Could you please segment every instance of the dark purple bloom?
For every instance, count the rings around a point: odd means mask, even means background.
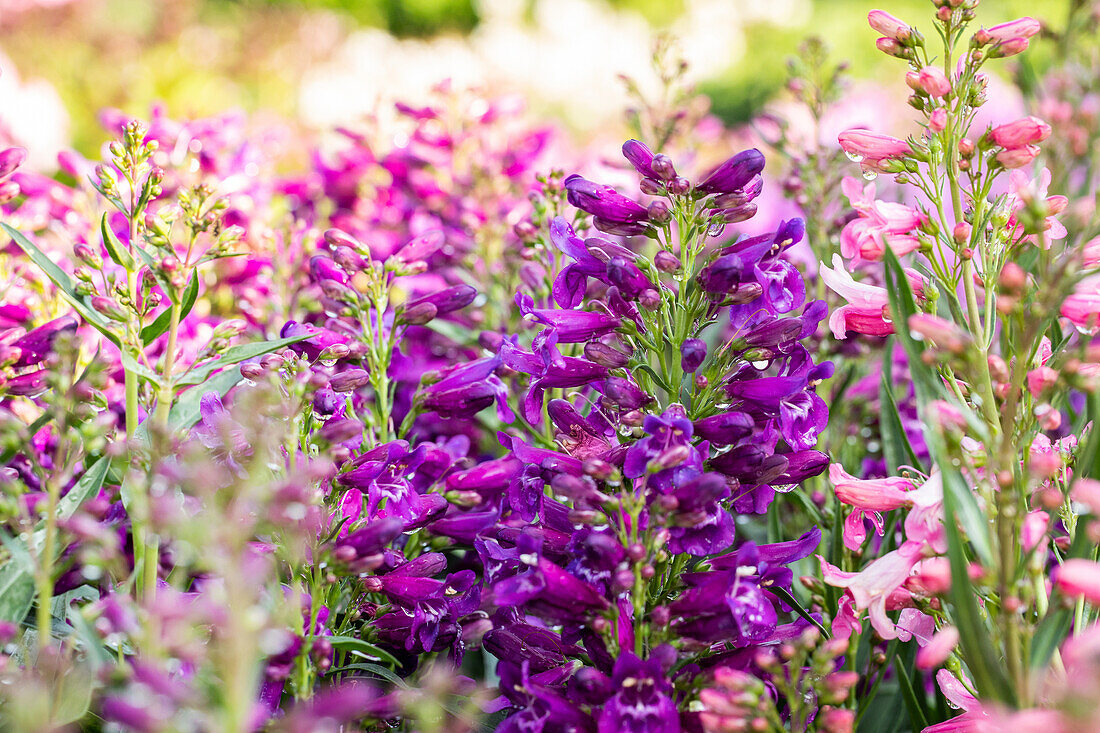
[[[681,369],[686,373],[694,373],[706,358],[707,350],[707,345],[702,339],[692,338],[684,341],[680,348],[681,356]]]
[[[11,342],[10,346],[20,349],[20,356],[12,366],[16,368],[24,367],[41,362],[50,352],[54,338],[62,332],[75,332],[79,322],[73,317],[66,315],[52,320],[30,331],[21,337]]]
[[[696,191],[706,194],[717,194],[730,193],[741,189],[751,182],[764,169],[765,159],[762,153],[756,149],[749,149],[739,153],[715,168],[695,187]]]
[[[603,313],[575,310],[535,309],[533,297],[518,292],[514,300],[522,313],[555,330],[558,343],[574,343],[587,341],[614,331],[621,325],[621,320],[617,317]]]
[[[574,174],[565,179],[564,184],[570,204],[609,223],[642,222],[647,219],[646,208],[617,192],[614,188],[594,183]]]
[[[607,702],[599,716],[599,733],[648,733],[655,731],[678,733],[680,727],[678,710],[672,698],[672,686],[666,677],[660,661],[652,657],[643,661],[630,652],[624,652],[615,663],[611,686],[616,692]]]

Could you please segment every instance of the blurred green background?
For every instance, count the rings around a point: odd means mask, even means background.
[[[69,115],[68,133],[74,147],[88,153],[104,139],[95,114],[106,105],[145,115],[153,102],[164,101],[170,114],[198,116],[234,108],[295,118],[301,114],[300,84],[310,71],[339,60],[344,44],[366,29],[380,29],[397,39],[446,40],[476,47],[490,11],[498,18],[504,8],[511,24],[536,24],[562,0],[233,0],[0,0],[0,50],[22,80],[41,79],[53,86]],[[926,28],[933,8],[929,0],[774,0],[770,18],[757,0],[728,0],[708,5],[722,10],[720,23],[739,23],[739,43],[722,63],[695,71],[701,89],[711,97],[714,111],[730,123],[750,118],[786,81],[785,60],[810,33],[825,38],[836,60],[849,60],[853,78],[889,78],[896,84],[899,65],[874,50],[875,35],[865,23],[867,11],[878,6]],[[706,20],[706,0],[585,0],[607,19],[606,35],[615,38],[617,18],[643,19],[653,34],[678,27],[692,12]],[[1060,26],[1071,0],[984,0],[978,19],[987,26],[1028,13]],[[590,73],[611,76],[630,69],[596,68]],[[530,79],[532,97],[539,95],[540,79]],[[1042,50],[1033,52],[1029,62],[1042,64]],[[6,115],[0,99],[0,121]]]

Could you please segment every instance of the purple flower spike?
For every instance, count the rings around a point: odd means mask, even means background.
[[[607,702],[599,718],[599,733],[647,733],[651,731],[662,731],[668,733],[678,733],[681,729],[677,708],[671,696],[672,688],[659,661],[653,658],[643,661],[629,651],[619,657],[615,664],[611,688],[618,691]]]

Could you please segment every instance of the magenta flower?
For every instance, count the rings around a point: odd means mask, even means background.
[[[874,184],[870,183],[861,189],[858,180],[847,176],[841,183],[842,190],[860,216],[846,224],[841,233],[841,254],[858,262],[862,259],[875,261],[881,260],[887,246],[898,256],[911,252],[919,247],[920,242],[913,232],[923,222],[919,212],[903,204],[874,199]]]

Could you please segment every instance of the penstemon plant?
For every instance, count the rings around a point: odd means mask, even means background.
[[[1055,217],[1067,206],[1065,197],[1047,195],[1048,171],[1031,172],[1051,127],[1033,116],[977,130],[972,123],[986,96],[985,64],[1023,52],[1041,25],[1029,17],[968,33],[977,2],[936,2],[934,43],[908,24],[880,10],[868,15],[881,51],[909,63],[910,104],[923,114],[923,134],[905,141],[862,129],[841,133],[839,143],[870,180],[884,174],[913,191],[913,205],[883,203],[852,182],[849,193],[865,230],[878,228],[880,246],[841,252],[853,264],[883,262],[885,288],[854,281],[840,256],[820,268],[826,283],[849,302],[832,313],[830,324],[836,337],[895,334],[907,354],[930,455],[926,464],[917,460],[903,433],[896,431],[890,478],[856,479],[836,463],[829,471],[837,498],[851,509],[844,526],[845,553],[839,566],[821,559],[827,600],[839,603],[832,631],[873,648],[888,642],[887,655],[900,654],[898,641],[915,640],[917,670],[944,668],[936,677],[945,696],[966,710],[961,719],[925,730],[949,730],[993,718],[996,705],[1025,709],[1043,701],[1040,684],[1049,665],[1064,670],[1057,648],[1070,630],[1081,635],[1092,620],[1078,600],[1075,614],[1069,611],[1080,594],[1064,571],[1088,568],[1096,548],[1082,528],[1090,506],[1075,499],[1094,475],[1093,397],[1082,406],[1070,390],[1093,391],[1089,336],[1095,323],[1088,297],[1090,258],[1082,248],[1061,242],[1067,233]],[[936,720],[909,672],[911,719]],[[867,520],[885,537],[865,550]],[[869,612],[871,628],[864,631],[862,612]]]

